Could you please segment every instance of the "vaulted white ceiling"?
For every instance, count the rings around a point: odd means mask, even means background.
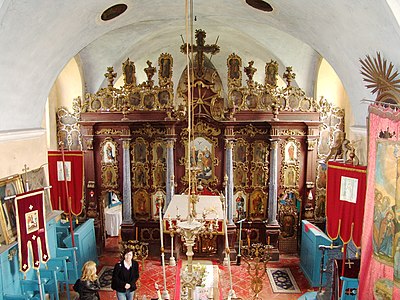
[[[48,94],[58,75],[71,58],[78,57],[87,91],[94,92],[104,84],[104,76],[107,66],[114,66],[115,71],[121,74],[121,64],[128,57],[135,62],[138,74],[144,68],[146,60],[151,60],[155,66],[159,55],[164,52],[171,53],[174,59],[174,77],[178,77],[185,66],[185,57],[179,50],[182,43],[181,35],[185,38],[185,0],[166,1],[160,0],[123,0],[119,2],[108,0],[0,0],[0,131],[21,130],[40,128]],[[354,125],[364,126],[368,106],[359,102],[364,98],[373,98],[364,86],[360,70],[359,59],[378,51],[398,68],[400,61],[400,29],[392,10],[385,0],[309,0],[305,1],[277,0],[267,1],[275,9],[269,13],[257,10],[249,6],[245,0],[194,0],[194,29],[201,28],[207,32],[206,43],[211,44],[217,40],[222,52],[212,57],[213,64],[221,71],[222,80],[226,79],[226,60],[229,54],[234,52],[242,57],[244,64],[253,59],[258,70],[258,76],[262,76],[265,63],[273,59],[280,63],[279,74],[283,73],[286,66],[292,66],[297,75],[295,83],[306,91],[308,96],[314,96],[314,87],[321,58],[325,58],[338,74],[348,94],[354,115]],[[109,7],[118,3],[125,3],[128,7],[126,12],[113,20],[105,22],[100,19],[101,13]],[[390,0],[392,8],[396,2]]]

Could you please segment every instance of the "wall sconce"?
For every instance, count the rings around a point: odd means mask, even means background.
[[[94,196],[94,190],[90,190],[90,194],[89,192],[91,198],[95,197]]]

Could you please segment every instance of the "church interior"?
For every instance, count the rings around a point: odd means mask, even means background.
[[[134,299],[400,299],[400,181],[399,139],[400,67],[400,6],[397,1],[283,1],[245,0],[227,1],[199,0],[171,1],[106,0],[66,1],[24,1],[2,0],[0,4],[0,166],[0,300],[25,299],[78,299],[72,287],[81,274],[84,263],[92,259],[97,265],[101,299],[117,299],[109,284],[113,268],[125,248],[130,248],[139,264],[141,277]]]

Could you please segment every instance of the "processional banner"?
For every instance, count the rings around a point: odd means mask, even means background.
[[[51,200],[53,209],[62,210],[67,213],[71,212],[72,214],[79,215],[82,210],[82,204],[84,183],[83,164],[83,151],[64,151],[64,156],[61,151],[48,151],[49,175],[49,182],[52,187],[51,192]],[[68,189],[69,200],[67,196],[67,187]]]
[[[328,162],[327,181],[327,199],[326,203],[327,229],[328,236],[333,240],[339,238],[346,244],[352,239],[357,248],[361,246],[361,241],[365,200],[366,184],[366,166],[354,166],[350,164],[346,164],[337,162]]]
[[[32,267],[38,269],[41,261],[46,262],[50,259],[47,242],[47,238],[45,218],[44,193],[43,189],[17,195],[15,199],[17,218],[17,230],[18,236],[20,269],[22,272],[26,272]],[[29,248],[32,252],[31,256],[33,260],[33,264],[32,266],[29,260]]]
[[[361,267],[359,279],[359,295],[362,295],[362,299],[400,299],[400,253],[400,246],[399,242],[400,232],[400,143],[399,139],[400,131],[400,113],[395,109],[374,104],[369,107],[369,134],[366,201],[364,215],[364,226],[362,238],[362,244]]]

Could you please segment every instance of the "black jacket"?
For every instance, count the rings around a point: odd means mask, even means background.
[[[115,290],[118,292],[131,292],[136,290],[136,281],[138,280],[139,276],[139,267],[137,262],[133,260],[132,265],[129,270],[125,268],[124,263],[124,261],[122,260],[114,266],[114,267],[111,286],[113,290]],[[126,283],[130,284],[132,287],[128,290],[125,289],[125,285]]]
[[[98,291],[100,289],[100,285],[98,281],[97,280],[93,282],[94,281],[84,280],[78,279],[74,285],[73,288],[75,291],[79,293],[79,299],[82,300],[98,300],[100,299]]]

